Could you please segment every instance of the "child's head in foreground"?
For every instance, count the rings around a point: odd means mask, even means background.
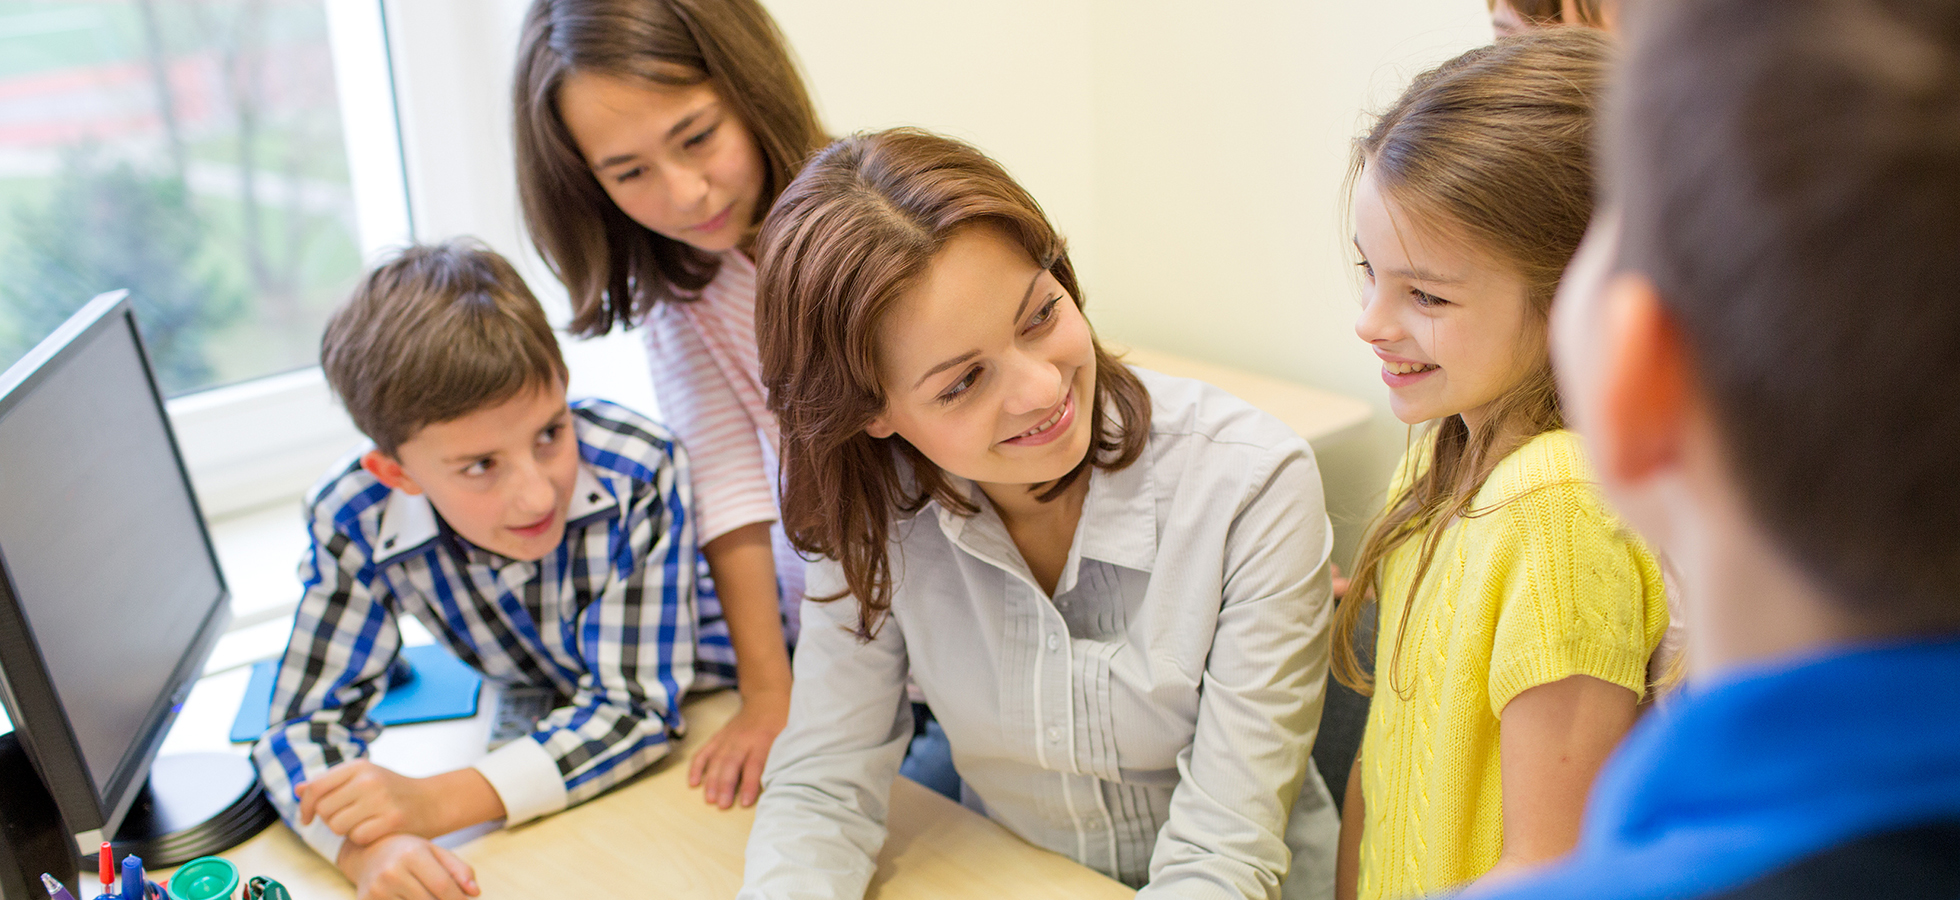
[[[1604,121],[1604,205],[1561,298],[1555,348],[1562,388],[1612,497],[1633,524],[1683,564],[1698,670],[1796,654],[1829,642],[1960,631],[1960,480],[1952,460],[1960,435],[1960,305],[1951,274],[1960,253],[1960,4],[1927,0],[1651,0],[1630,9],[1631,52]],[[1801,597],[1817,622],[1834,623],[1806,638],[1742,612],[1767,596]],[[1698,584],[1711,570],[1752,554],[1791,574],[1784,584]]]
[[[330,318],[322,342],[322,368],[355,423],[375,444],[361,464],[387,487],[425,495],[449,526],[476,546],[515,559],[536,560],[561,542],[579,458],[566,397],[567,370],[542,308],[506,259],[474,242],[458,240],[436,245],[411,246],[373,270]]]

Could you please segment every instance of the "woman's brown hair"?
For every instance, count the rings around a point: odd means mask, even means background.
[[[776,25],[756,0],[535,0],[525,20],[513,86],[515,159],[524,218],[535,247],[568,290],[574,314],[569,330],[578,336],[595,336],[635,322],[656,302],[693,300],[718,272],[719,257],[644,228],[618,208],[600,185],[560,117],[559,92],[570,74],[593,73],[667,86],[710,85],[747,128],[762,154],[766,176],[757,210],[760,217],[805,159],[826,141],[810,99]]]
[[[938,467],[901,437],[872,438],[865,428],[888,405],[878,368],[878,325],[955,232],[980,226],[996,228],[1057,280],[1079,306],[1084,299],[1065,245],[1034,199],[995,162],[965,143],[916,129],[896,129],[844,138],[818,153],[782,194],[764,222],[758,244],[757,337],[769,407],[781,423],[782,514],[786,534],[799,551],[838,558],[860,612],[857,634],[869,640],[890,607],[892,579],[888,548],[896,518],[918,512],[930,499],[965,516],[979,512]],[[1057,481],[1037,487],[1041,501],[1054,500],[1093,466],[1115,471],[1137,460],[1149,435],[1150,399],[1140,380],[1097,343],[1091,448],[1079,465]]]
[[[1529,32],[1474,49],[1421,75],[1354,145],[1348,183],[1349,195],[1365,172],[1419,226],[1456,236],[1513,269],[1525,282],[1533,329],[1531,373],[1496,402],[1483,428],[1473,435],[1460,415],[1446,416],[1431,429],[1427,465],[1410,471],[1408,487],[1390,501],[1364,541],[1344,603],[1336,616],[1333,665],[1337,679],[1363,693],[1372,693],[1374,679],[1354,648],[1355,636],[1370,603],[1380,603],[1381,570],[1386,557],[1412,539],[1421,539],[1417,565],[1399,612],[1404,623],[1448,521],[1490,513],[1470,506],[1498,462],[1532,437],[1564,426],[1551,370],[1544,332],[1558,281],[1585,233],[1593,208],[1594,175],[1592,140],[1596,101],[1603,88],[1610,52],[1609,39],[1591,28],[1551,28]],[[1401,647],[1399,630],[1389,678],[1395,687]]]

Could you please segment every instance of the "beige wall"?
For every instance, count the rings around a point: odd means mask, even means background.
[[[890,0],[764,0],[789,37],[833,132],[914,123],[973,140],[1013,170],[1072,241],[1093,320],[1112,342],[1140,343],[1287,377],[1368,400],[1378,411],[1367,432],[1325,450],[1321,460],[1338,534],[1337,559],[1350,559],[1360,529],[1374,510],[1408,431],[1389,414],[1377,364],[1351,330],[1356,294],[1339,196],[1350,140],[1369,111],[1389,103],[1415,71],[1490,38],[1486,14],[1479,0],[1300,0],[1199,4],[1153,0],[1006,0],[986,4]]]

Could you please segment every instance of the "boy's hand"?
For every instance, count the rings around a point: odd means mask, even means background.
[[[474,769],[463,769],[427,778],[409,778],[361,758],[334,766],[318,777],[297,786],[300,823],[306,826],[317,816],[334,832],[357,844],[367,845],[393,834],[403,833],[430,838],[503,816],[502,803],[486,780]]]
[[[789,696],[788,691],[759,691],[752,695],[744,695],[741,708],[690,761],[689,783],[692,788],[705,785],[704,800],[726,810],[738,801],[745,807],[753,806],[760,792],[762,775],[772,743],[787,723]]]
[[[481,894],[472,868],[449,851],[423,838],[406,834],[393,834],[364,846],[349,841],[343,845],[336,864],[356,886],[358,900],[463,900]]]

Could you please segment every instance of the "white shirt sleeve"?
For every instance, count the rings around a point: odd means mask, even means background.
[[[535,741],[526,736],[510,742],[478,760],[473,766],[490,783],[505,808],[507,825],[515,825],[565,809],[570,798],[555,760]]]
[[[788,723],[772,748],[747,850],[745,877],[739,900],[862,898],[875,868],[875,859],[886,838],[889,794],[914,729],[904,691],[908,667],[904,638],[896,621],[887,618],[871,641],[862,644],[853,632],[858,618],[857,601],[848,595],[829,603],[805,602],[802,613],[804,628],[794,661],[796,683]],[[826,559],[807,570],[812,595],[824,596],[841,590],[843,581],[840,564]]]
[[[1150,879],[1138,897],[1176,896],[1279,897],[1292,859],[1285,831],[1306,777],[1325,695],[1331,603],[1330,559],[1332,542],[1318,471],[1304,441],[1293,447],[1283,448],[1276,466],[1236,515],[1226,536],[1223,598],[1202,679],[1194,742],[1176,758],[1180,779],[1150,861]]]

